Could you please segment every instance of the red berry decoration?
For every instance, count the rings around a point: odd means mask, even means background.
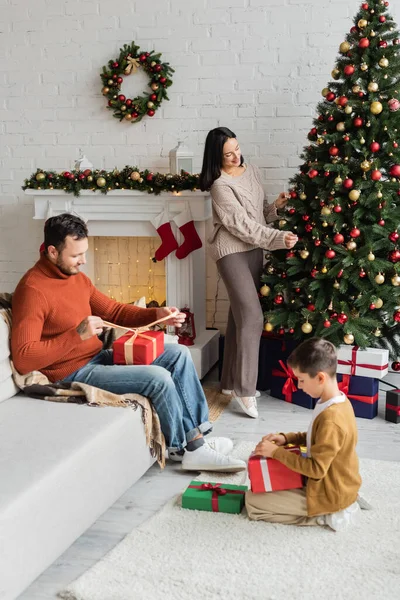
[[[391,242],[396,243],[398,241],[399,237],[399,233],[396,231],[392,232],[391,232],[388,237]]]
[[[371,152],[375,153],[379,151],[380,149],[380,145],[379,143],[374,141],[370,144],[370,148]]]
[[[376,169],[371,172],[371,179],[374,181],[379,181],[382,177],[382,173],[378,170]]]
[[[391,367],[393,371],[398,372],[400,371],[400,362],[396,361],[392,363]]]
[[[351,189],[353,187],[354,183],[352,179],[348,178],[346,178],[343,182],[343,187],[346,189]]]
[[[281,305],[283,303],[284,299],[282,295],[277,295],[274,299],[274,303],[277,305]]]
[[[348,102],[348,98],[345,96],[340,96],[338,99],[338,105],[342,107],[344,107],[346,106]]]
[[[326,258],[330,259],[330,260],[334,258],[336,255],[335,251],[331,249],[330,249],[325,252],[325,254]]]
[[[295,292],[298,293],[300,293],[301,289],[297,287],[296,289],[295,287]]]
[[[353,121],[353,125],[358,128],[362,127],[364,123],[363,119],[359,117],[356,117]]]
[[[400,322],[400,312],[398,309],[393,315],[394,321],[398,323]]]
[[[329,320],[325,320],[323,324],[324,328],[330,328],[331,326],[331,322]]]
[[[332,156],[337,156],[339,154],[339,150],[336,146],[332,146],[329,150],[329,154]]]
[[[400,165],[393,165],[390,169],[390,171],[389,172],[391,177],[393,177],[400,178]]]
[[[340,313],[337,317],[337,321],[341,324],[343,325],[344,324],[348,321],[348,316],[344,313]]]
[[[326,96],[326,100],[329,102],[333,102],[336,98],[336,97],[335,93],[331,92],[329,92]]]
[[[352,65],[346,65],[344,68],[344,73],[346,76],[350,76],[354,74],[355,70],[355,67]]]
[[[368,38],[361,38],[358,45],[361,49],[365,49],[369,47],[370,46],[370,42]]]
[[[316,311],[315,310],[315,305],[311,303],[309,305],[308,303],[307,310],[308,310],[312,312]]]
[[[333,239],[334,243],[338,245],[343,243],[344,241],[344,236],[342,234],[338,233],[336,233]]]

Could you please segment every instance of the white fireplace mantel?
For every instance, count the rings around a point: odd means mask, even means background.
[[[211,216],[211,201],[209,193],[185,191],[177,193],[162,193],[158,195],[128,190],[114,190],[104,194],[98,191],[83,190],[78,198],[60,190],[25,190],[25,194],[34,198],[34,219],[42,220],[67,212],[80,216],[87,224],[90,236],[108,236],[112,237],[131,236],[158,236],[152,220],[164,210],[169,220],[189,208],[197,230],[203,244],[202,248],[193,252],[183,260],[178,260],[173,252],[166,259],[166,291],[167,305],[182,308],[188,305],[194,314],[197,335],[195,345],[190,348],[199,377],[203,377],[218,360],[218,332],[206,329],[206,292],[205,223]],[[94,281],[94,263],[89,251],[85,273]],[[178,242],[181,241],[180,233],[173,222],[171,224]]]

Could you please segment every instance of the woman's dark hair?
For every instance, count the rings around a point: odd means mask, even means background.
[[[78,217],[68,213],[63,213],[63,214],[47,219],[44,228],[44,241],[45,251],[47,252],[48,247],[52,245],[60,252],[62,251],[65,245],[65,240],[67,236],[71,236],[75,240],[87,238],[88,236],[88,230],[84,221]]]
[[[236,138],[236,134],[226,127],[219,127],[210,131],[207,136],[205,146],[202,169],[199,178],[199,186],[202,191],[208,191],[216,179],[220,178],[223,159],[223,148],[226,141],[232,138]],[[243,156],[241,156],[241,165],[243,164],[244,160]]]

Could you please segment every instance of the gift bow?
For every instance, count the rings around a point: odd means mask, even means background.
[[[286,366],[282,360],[280,360],[279,363],[283,371],[283,372],[277,369],[273,369],[272,374],[274,376],[279,376],[279,377],[286,374],[287,378],[283,386],[282,391],[285,397],[285,401],[292,403],[292,397],[294,392],[298,391],[296,386],[294,382],[295,376],[291,368]]]
[[[342,381],[338,383],[338,387],[341,392],[343,392],[344,395],[348,396],[350,383],[350,375],[342,375]]]
[[[349,360],[343,360],[339,359],[337,364],[349,366],[351,367],[351,371],[350,375],[356,375],[356,368],[363,368],[381,371],[388,369],[388,364],[381,366],[377,365],[365,364],[357,364],[357,353],[359,349],[358,345],[352,348],[352,358]]]
[[[392,404],[386,404],[386,408],[387,410],[391,410],[395,412],[396,416],[400,416],[400,406],[390,405]]]
[[[219,512],[218,498],[220,495],[224,495],[228,493],[231,494],[243,494],[246,492],[243,490],[234,490],[223,488],[220,483],[215,484],[209,483],[204,483],[198,486],[194,485],[189,485],[189,489],[197,489],[200,491],[212,491],[212,512]]]
[[[127,65],[124,71],[126,75],[129,75],[131,72],[134,73],[136,72],[140,64],[138,60],[132,57],[128,57],[127,60]]]

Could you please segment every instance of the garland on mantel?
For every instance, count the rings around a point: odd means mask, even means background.
[[[113,190],[135,190],[157,195],[163,192],[179,192],[184,190],[197,191],[199,182],[199,176],[190,174],[182,170],[180,174],[169,174],[155,173],[148,170],[141,171],[136,167],[126,166],[123,170],[114,169],[113,171],[87,169],[83,171],[78,170],[64,171],[60,173],[38,169],[30,178],[25,180],[22,189],[45,190],[61,190],[79,197],[81,190],[100,191],[105,194]]]

